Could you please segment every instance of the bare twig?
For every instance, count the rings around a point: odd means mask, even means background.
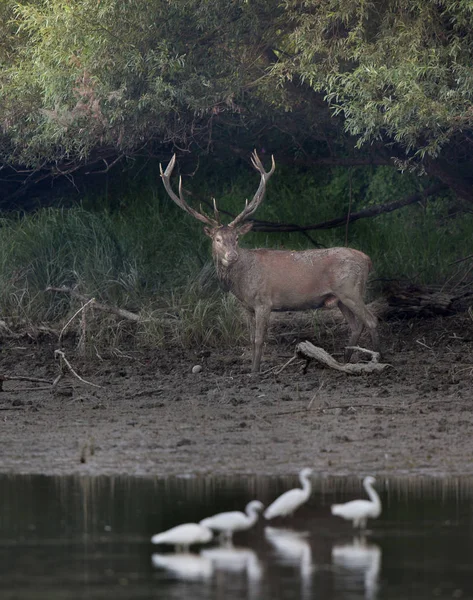
[[[295,360],[296,360],[297,356],[293,355],[295,356],[292,357],[285,363],[280,367],[273,367],[263,372],[262,375],[264,375],[269,373],[274,372],[275,375],[278,375]]]
[[[358,346],[347,346],[347,349],[349,349],[363,353],[368,354],[371,356],[371,362],[376,363],[378,363],[380,358],[380,354],[379,352],[368,349]]]
[[[51,382],[45,379],[25,376],[16,376],[0,375],[0,381],[24,381],[42,383],[48,383],[50,384]]]
[[[59,336],[58,342],[60,343],[63,335],[67,328],[70,324],[75,318],[77,316],[87,308],[90,304],[94,304],[95,302],[95,298],[91,298],[79,309],[75,312],[73,316],[69,319],[62,329]],[[50,290],[49,289],[48,287],[46,291]]]
[[[307,405],[307,410],[310,410],[313,403],[324,386],[324,382],[322,381],[316,392],[314,394],[310,401],[308,407]]]
[[[10,389],[9,388],[8,393],[17,393],[30,392],[47,391],[51,391],[51,384],[50,382],[48,386],[35,387],[23,388],[18,388]]]
[[[54,351],[54,355],[59,357],[61,367],[61,371],[64,371],[64,367],[76,378],[83,383],[97,388],[101,388],[101,386],[90,382],[84,379],[76,373],[76,372],[72,367],[68,360],[67,360],[63,351],[57,349]],[[59,378],[56,379],[53,385],[57,385]]]
[[[430,351],[434,352],[433,348],[424,343],[420,340],[416,340],[416,344],[417,343],[422,346],[430,350]]]
[[[125,319],[137,322],[141,320],[141,317],[135,313],[119,308],[105,305],[100,303],[93,299],[88,298],[84,295],[71,288],[65,286],[59,287],[53,287],[49,286],[45,291],[62,293],[66,293],[87,303],[94,300],[94,307],[95,309],[115,314]]]

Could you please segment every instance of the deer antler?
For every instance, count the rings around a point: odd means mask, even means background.
[[[260,184],[251,202],[247,201],[244,209],[227,227],[234,227],[244,221],[249,216],[254,213],[263,200],[265,193],[266,183],[272,175],[275,169],[275,163],[274,156],[271,157],[272,161],[272,167],[270,171],[266,172],[260,159],[257,154],[256,150],[254,150],[251,157],[252,166],[261,174],[261,179]]]
[[[215,219],[213,219],[204,214],[197,211],[187,204],[183,196],[182,185],[182,177],[179,177],[179,197],[174,192],[170,184],[170,177],[174,168],[176,159],[175,153],[164,172],[161,163],[160,166],[160,172],[164,186],[168,194],[175,203],[182,209],[200,221],[212,227],[218,227],[220,224],[219,214],[214,200]]]

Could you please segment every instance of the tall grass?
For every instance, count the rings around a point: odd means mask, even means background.
[[[49,208],[27,215],[3,214],[0,241],[0,307],[3,317],[30,322],[62,322],[77,308],[77,303],[66,295],[44,291],[50,286],[66,286],[105,303],[139,312],[145,317],[137,327],[118,326],[115,318],[101,317],[95,334],[97,343],[114,344],[130,334],[139,344],[178,344],[184,347],[239,342],[246,336],[246,326],[237,302],[220,291],[211,265],[209,243],[200,224],[173,204],[162,191],[151,186],[138,190],[124,190],[113,206],[90,199],[81,207],[65,209]],[[344,228],[312,232],[311,237],[320,246],[345,245],[346,235],[349,245],[363,250],[372,257],[377,278],[410,278],[421,283],[442,283],[455,273],[452,263],[470,254],[473,235],[473,215],[465,213],[456,218],[449,215],[447,202],[440,198],[424,206],[414,205],[403,210],[351,224],[346,232]],[[350,202],[352,211],[373,203],[393,200],[417,189],[418,181],[389,170],[363,170],[292,174],[281,167],[268,186],[267,197],[255,217],[264,220],[304,224],[317,223],[347,212]],[[192,187],[199,190],[198,199],[217,195],[219,207],[233,213],[241,211],[245,199],[253,194],[258,182],[244,169],[227,181],[192,181]],[[297,248],[312,247],[308,238],[297,233],[286,235],[250,233],[241,242],[248,247],[259,246]]]

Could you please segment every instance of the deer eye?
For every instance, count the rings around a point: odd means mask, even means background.
[[[222,242],[222,238],[220,237],[216,237],[215,240],[216,242],[220,243]]]

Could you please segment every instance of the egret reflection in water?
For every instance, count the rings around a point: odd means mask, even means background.
[[[213,565],[216,570],[231,572],[245,572],[249,580],[257,581],[261,579],[263,573],[261,564],[256,553],[252,549],[240,547],[235,547],[231,545],[226,545],[202,550],[200,555],[211,560]]]
[[[352,532],[351,525],[329,515],[329,504],[362,497],[359,477],[314,480],[313,501],[294,518],[278,528],[260,526],[240,535],[241,554],[227,552],[210,559],[203,554],[217,548],[215,540],[207,546],[192,546],[191,557],[170,547],[152,546],[149,541],[152,534],[178,523],[183,523],[226,510],[230,501],[244,505],[253,498],[266,498],[293,487],[283,480],[273,489],[267,476],[250,478],[184,477],[159,478],[83,476],[63,477],[0,475],[2,502],[0,521],[2,557],[1,598],[29,600],[68,598],[167,600],[365,600],[401,599],[430,600],[438,593],[441,597],[473,599],[473,511],[473,478],[455,477],[447,478],[415,477],[385,480],[379,490],[385,510],[375,525],[376,537]],[[255,562],[248,550],[255,551]]]
[[[185,552],[187,553],[176,553],[162,554],[156,553],[152,554],[151,560],[154,567],[165,569],[170,575],[178,579],[189,581],[202,580],[209,579],[213,574],[213,562],[204,556]]]
[[[311,592],[312,582],[312,574],[314,570],[311,547],[308,541],[309,533],[304,531],[299,531],[283,528],[265,527],[264,533],[267,541],[272,545],[276,552],[276,555],[282,563],[299,568],[301,583],[304,597],[309,597]]]
[[[364,586],[364,593],[366,600],[373,600],[377,597],[377,593],[379,585],[379,577],[381,565],[381,548],[376,544],[367,542],[364,536],[354,538],[352,543],[336,545],[332,548],[332,564],[341,569],[335,571],[335,577],[340,586],[344,588],[348,587],[352,589],[359,586],[360,584]]]

